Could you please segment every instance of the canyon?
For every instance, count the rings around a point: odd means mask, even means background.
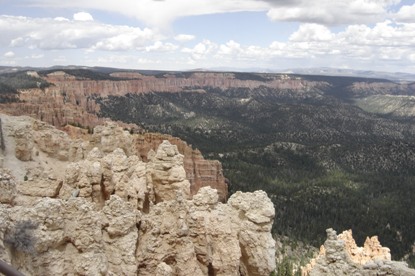
[[[415,213],[408,207],[413,200],[415,157],[413,138],[415,134],[413,99],[415,95],[415,83],[355,77],[252,73],[139,71],[105,68],[75,68],[28,70],[0,76],[0,109],[5,127],[12,131],[16,143],[15,158],[2,158],[2,165],[12,170],[4,172],[4,194],[0,197],[3,203],[18,206],[32,205],[46,196],[56,200],[86,200],[86,208],[111,209],[110,201],[117,205],[121,200],[140,212],[143,228],[133,230],[153,242],[163,235],[171,244],[174,237],[190,232],[193,244],[201,226],[184,215],[207,209],[211,214],[201,213],[222,225],[211,213],[218,214],[233,223],[228,232],[239,233],[242,223],[232,216],[236,211],[229,205],[233,196],[242,196],[240,190],[267,202],[256,190],[264,190],[275,207],[275,218],[269,217],[266,228],[250,225],[251,229],[273,232],[317,247],[324,242],[326,228],[345,229],[352,228],[359,243],[376,233],[397,259],[403,258],[409,262],[413,259]],[[161,254],[168,248],[164,244],[152,249],[154,254],[145,253],[141,247],[140,258],[122,261],[127,266],[139,262],[138,270],[144,274],[176,275],[187,256],[177,256],[179,251],[197,257],[192,261],[191,270],[211,275],[212,271],[239,270],[240,275],[252,275],[245,271],[255,271],[259,275],[273,268],[258,268],[245,262],[244,250],[229,256],[226,263],[213,265],[212,244],[216,243],[210,236],[208,241],[196,240],[203,246],[191,248],[184,244],[172,257]],[[182,211],[170,215],[181,226],[171,235],[163,230],[149,234],[144,226],[148,224],[158,229],[166,229],[173,221],[165,222],[156,218],[171,209]],[[104,250],[107,237],[101,236],[95,246],[106,265],[93,271],[109,273],[113,268]],[[78,212],[64,202],[46,202],[69,212]],[[20,127],[14,129],[6,121],[30,121],[25,115],[41,120],[15,124]],[[196,203],[199,193],[217,203]],[[11,233],[19,224],[14,220],[3,233]],[[237,249],[235,240],[229,241],[225,247]],[[65,243],[73,241],[63,229]],[[41,166],[26,167],[40,160]],[[240,207],[247,211],[253,203]],[[149,222],[143,214],[153,214]],[[251,223],[255,217],[244,214]],[[267,246],[260,245],[262,251],[270,250]],[[129,231],[118,229],[122,236]],[[55,126],[59,130],[54,130],[45,123]],[[109,231],[106,223],[100,227]],[[18,257],[14,262],[22,267]],[[174,159],[174,165],[165,165]],[[69,244],[65,250],[74,250]]]
[[[139,134],[133,134],[112,122],[94,128],[93,134],[73,137],[74,130],[70,131],[72,136],[45,123],[28,117],[17,117],[0,114],[1,127],[0,212],[0,258],[26,275],[244,275],[268,275],[274,271],[276,258],[276,243],[272,237],[271,230],[276,211],[273,204],[265,192],[235,192],[225,203],[221,203],[218,191],[209,186],[200,187],[193,192],[184,168],[184,156],[179,153],[178,147],[163,139],[155,151],[150,147],[140,149],[135,140]],[[327,240],[321,248],[318,256],[302,269],[302,276],[350,274],[371,275],[415,275],[415,270],[409,268],[405,263],[392,261],[389,249],[381,246],[377,237],[367,238],[363,248],[357,247],[350,230],[337,236],[335,230],[327,229]],[[142,158],[144,149],[148,149],[148,153]]]

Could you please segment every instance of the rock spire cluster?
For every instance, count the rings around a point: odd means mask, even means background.
[[[155,150],[150,149],[144,159],[139,153],[138,143],[135,137],[113,124],[96,127],[92,136],[87,139],[73,139],[69,135],[46,124],[27,117],[16,117],[1,115],[5,147],[0,156],[0,259],[8,263],[26,275],[221,275],[267,275],[275,269],[275,244],[270,232],[274,217],[274,205],[264,192],[245,193],[237,192],[225,203],[221,202],[221,193],[208,185],[194,189],[186,174],[185,165],[186,158],[180,153],[178,147],[167,140],[161,142]]]
[[[302,272],[302,276],[320,276],[343,275],[359,275],[363,276],[382,275],[388,275],[411,276],[415,275],[415,270],[408,268],[407,264],[403,262],[392,261],[389,248],[382,247],[376,235],[366,239],[363,247],[358,247],[353,238],[351,230],[345,231],[338,235],[332,228],[326,230],[327,234],[327,239],[321,248],[318,257],[312,260],[307,266],[303,267]]]

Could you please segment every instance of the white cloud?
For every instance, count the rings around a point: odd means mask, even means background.
[[[68,21],[70,20],[64,17],[55,17],[54,20],[59,21]]]
[[[156,51],[159,52],[170,52],[175,50],[178,49],[178,46],[171,43],[164,43],[160,41],[156,41],[153,45],[145,47],[145,50],[148,52]]]
[[[280,1],[268,1],[274,4],[274,7],[269,10],[267,14],[270,19],[274,21],[295,21],[321,24],[328,25],[346,24],[367,23],[377,22],[379,20],[383,20],[387,14],[389,7],[400,2],[400,0],[352,0],[348,1],[340,0],[316,0],[312,1],[306,0],[298,0],[289,5],[285,5]]]
[[[332,39],[333,35],[328,28],[322,25],[317,24],[313,23],[308,23],[310,24],[304,24],[300,25],[299,30],[290,35],[289,41],[293,41],[328,41]]]
[[[238,43],[232,40],[231,40],[224,44],[220,45],[218,53],[222,55],[227,55],[231,54],[234,55],[238,55],[241,51],[241,45]]]
[[[377,64],[400,64],[406,68],[413,68],[415,41],[415,3],[397,9],[398,0],[234,0],[166,0],[162,1],[148,0],[125,0],[121,1],[97,0],[77,0],[67,1],[45,0],[18,0],[38,7],[55,8],[69,8],[77,10],[99,10],[113,12],[137,19],[152,27],[144,28],[105,24],[93,20],[92,15],[85,12],[77,13],[70,19],[64,17],[46,18],[36,18],[0,15],[0,48],[5,52],[18,47],[29,49],[24,55],[31,57],[31,53],[44,53],[48,60],[58,57],[55,62],[74,62],[73,57],[79,58],[77,61],[110,65],[115,64],[145,64],[149,67],[161,60],[159,67],[175,66],[179,68],[186,63],[200,67],[234,66],[249,67],[262,65],[266,67],[275,67],[281,60],[301,64],[312,63],[316,65],[323,64],[327,66],[348,66],[352,68],[354,64],[364,64],[370,66]],[[302,23],[291,35],[283,34],[289,38],[285,40],[280,39],[268,44],[247,45],[236,39],[220,43],[197,32],[198,40],[194,35],[183,33],[171,35],[175,30],[166,27],[177,18],[196,15],[232,12],[239,11],[267,11],[270,19],[276,21],[296,21]],[[64,60],[58,56],[64,51],[46,51],[72,49]],[[81,59],[82,55],[76,49],[83,49],[88,57]],[[331,27],[338,24],[346,26]],[[9,61],[3,56],[3,62]],[[240,37],[239,33],[233,37]]]
[[[143,29],[131,27],[123,26],[107,26],[108,37],[99,39],[92,48],[94,50],[105,50],[114,51],[137,50],[141,49],[149,43],[151,43],[161,37],[157,35],[151,30],[147,28]]]
[[[4,56],[6,58],[13,58],[15,55],[15,53],[11,51],[9,51],[5,53]]]
[[[379,49],[379,58],[386,60],[400,60],[405,57],[407,53],[405,49],[397,49],[394,47],[383,47]],[[408,58],[410,57],[408,54]]]
[[[155,43],[154,42],[164,38],[161,34],[148,28],[142,29],[137,27],[133,27],[118,25],[112,25],[104,24],[92,21],[74,21],[59,20],[48,18],[34,18],[10,16],[0,16],[0,46],[19,47],[27,47],[30,49],[38,48],[47,50],[54,49],[78,49],[76,48],[99,50],[128,50],[141,48]]]
[[[67,1],[45,0],[19,0],[32,6],[44,8],[66,8],[88,10],[99,10],[118,14],[137,19],[152,27],[166,28],[178,18],[189,16],[248,11],[267,11],[268,17],[274,21],[296,21],[306,23],[315,23],[327,25],[372,23],[386,19],[390,14],[390,10],[402,0],[312,0],[199,0],[195,1],[185,0],[165,0],[161,1],[151,0],[125,0],[121,1],[99,0],[75,0]],[[406,22],[413,21],[413,6],[406,6],[409,8],[402,8],[397,16]],[[74,15],[74,20],[93,20],[92,16],[84,11]]]
[[[383,21],[385,22],[378,23],[372,28],[362,25],[353,25],[346,28],[345,32],[339,34],[338,37],[344,39],[346,43],[350,44],[361,45],[366,45],[384,47],[389,47],[393,46],[398,47],[415,47],[415,24],[395,24],[390,21]]]
[[[396,13],[394,17],[397,21],[402,22],[415,23],[415,4],[411,5],[413,6],[406,5],[402,6],[398,12]]]
[[[233,40],[218,45],[210,41],[204,41],[191,48],[185,48],[182,52],[189,54],[189,64],[202,64],[210,61],[218,63],[224,66],[224,64],[246,66],[261,64],[266,67],[272,67],[279,60],[297,60],[304,66],[305,62],[312,60],[314,66],[331,66],[336,67],[337,63],[351,68],[356,64],[381,64],[386,61],[392,61],[396,64],[410,68],[414,58],[413,50],[415,46],[415,24],[397,24],[391,21],[385,21],[375,25],[371,28],[365,25],[351,25],[344,30],[336,33],[331,31],[325,26],[317,24],[303,24],[299,26],[298,30],[291,35],[289,41],[274,41],[267,48],[253,45],[245,46]],[[218,66],[214,64],[209,66]]]
[[[91,14],[90,14],[86,12],[78,12],[73,15],[73,19],[76,21],[92,21],[94,20]]]
[[[192,48],[183,48],[182,51],[184,53],[188,53],[190,54],[192,59],[195,60],[206,59],[207,56],[210,55],[217,50],[218,46],[218,45],[208,40],[203,40],[203,41],[199,43]]]
[[[99,0],[75,0],[67,1],[45,0],[21,0],[29,3],[34,6],[46,8],[74,8],[87,10],[92,9],[118,13],[126,16],[135,18],[140,20],[151,26],[166,27],[177,18],[187,16],[202,15],[220,13],[246,11],[264,11],[269,9],[270,5],[264,1],[252,0],[199,0],[195,1],[183,0],[168,0],[164,1],[144,0],[125,0],[121,1]]]
[[[195,39],[195,36],[194,35],[184,34],[179,34],[174,37],[175,40],[181,42],[186,42],[191,41]]]

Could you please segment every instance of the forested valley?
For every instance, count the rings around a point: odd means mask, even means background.
[[[356,100],[367,95],[390,93],[380,90],[351,90],[353,82],[383,82],[389,85],[389,81],[334,77],[317,77],[303,76],[305,80],[325,81],[331,84],[327,88],[310,90],[303,93],[289,89],[278,90],[265,87],[220,89],[212,87],[202,87],[204,92],[129,94],[124,97],[111,96],[97,99],[101,106],[101,116],[139,124],[149,131],[168,133],[181,138],[201,150],[206,157],[220,160],[230,184],[230,193],[237,190],[250,191],[260,189],[265,190],[273,200],[276,210],[274,233],[291,237],[318,247],[325,239],[325,229],[331,227],[339,230],[352,229],[357,242],[361,244],[367,236],[378,235],[383,245],[390,248],[394,257],[399,259],[410,253],[415,240],[415,209],[411,208],[415,199],[415,143],[413,139],[415,132],[414,118],[410,116],[400,117],[389,114],[370,113],[355,105]],[[245,74],[239,77],[248,79],[256,76]]]

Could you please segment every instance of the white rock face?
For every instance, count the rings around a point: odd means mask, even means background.
[[[220,203],[217,191],[207,186],[200,189],[192,198],[190,188],[183,165],[183,157],[175,146],[166,141],[162,142],[156,151],[149,154],[148,162],[144,162],[128,147],[132,146],[129,134],[110,124],[96,130],[92,141],[73,140],[65,134],[47,125],[28,118],[20,118],[16,122],[14,117],[2,116],[7,149],[1,151],[0,190],[0,258],[27,275],[158,275],[162,276],[185,275],[268,275],[275,267],[275,243],[270,233],[274,217],[274,206],[264,191],[234,194],[227,203]],[[112,137],[110,133],[118,133],[119,140]]]
[[[164,201],[152,206],[148,214],[144,214],[136,209],[133,205],[112,194],[102,207],[84,197],[71,197],[67,200],[44,197],[29,207],[0,204],[0,232],[2,239],[11,233],[20,221],[31,221],[39,226],[31,231],[34,241],[34,252],[28,253],[16,251],[11,244],[0,244],[4,250],[2,258],[27,275],[63,275],[68,272],[72,275],[138,275],[208,275],[213,272],[217,275],[268,275],[275,267],[275,253],[274,242],[269,231],[273,220],[273,213],[269,210],[260,210],[273,205],[263,192],[234,195],[231,199],[239,202],[252,197],[253,201],[261,200],[255,208],[258,213],[269,214],[268,221],[259,224],[251,221],[230,203],[226,204],[216,202],[218,197],[216,190],[204,186],[200,191],[197,198],[203,201],[184,199],[179,189],[176,200]]]
[[[241,270],[244,275],[268,275],[267,267],[275,266],[275,242],[270,234],[275,213],[274,207],[271,201],[263,191],[257,191],[253,193],[247,193],[237,192],[229,199],[228,203],[231,207],[239,230],[238,234],[242,255]]]
[[[180,154],[176,146],[172,145],[167,141],[164,141],[159,147],[156,153],[150,160],[149,164],[150,174],[154,190],[156,202],[159,202],[168,200],[172,200],[176,198],[176,191],[180,191],[186,199],[190,197],[190,184],[186,177],[186,173],[183,166],[183,155]]]
[[[274,215],[274,209],[271,202],[264,192],[246,193],[237,193],[230,198],[227,204],[219,203],[217,191],[209,187],[205,187],[200,189],[198,194],[191,200],[185,200],[179,191],[176,200],[164,201],[154,206],[148,215],[144,216],[142,220],[139,235],[143,243],[138,245],[137,256],[139,271],[139,275],[152,275],[160,263],[164,262],[172,268],[175,275],[268,275],[275,267],[275,243],[270,233]],[[261,223],[253,222],[245,215],[248,210],[263,216]],[[248,209],[241,211],[239,203]]]
[[[33,252],[22,252],[14,250],[12,246],[5,244],[6,258],[13,266],[26,275],[69,275],[107,275],[113,273],[113,275],[133,275],[137,269],[134,256],[135,246],[137,239],[137,230],[136,225],[140,218],[139,212],[126,202],[116,196],[112,196],[101,211],[96,210],[94,204],[82,198],[71,198],[67,200],[55,199],[44,197],[29,208],[20,206],[12,207],[0,204],[0,213],[6,214],[0,218],[0,232],[6,233],[5,237],[21,221],[30,221],[38,225],[36,229],[31,231],[35,247]]]

